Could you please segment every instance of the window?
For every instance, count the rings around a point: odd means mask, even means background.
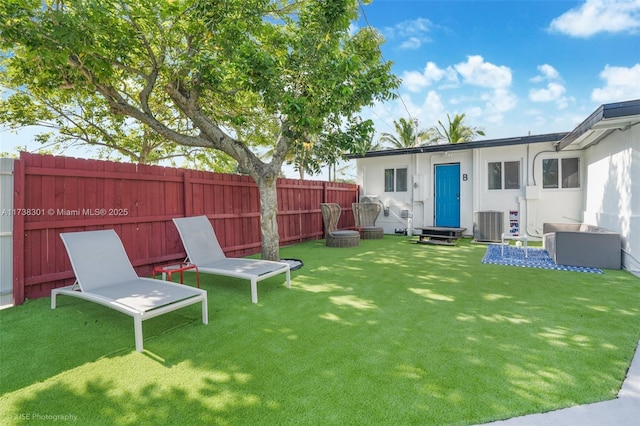
[[[558,188],[558,159],[543,159],[543,188]]]
[[[513,189],[520,189],[520,161],[510,161],[508,162],[488,162],[488,190]]]
[[[504,162],[504,172],[505,176],[504,181],[504,189],[520,189],[520,161],[512,161],[510,162]]]
[[[561,160],[562,180],[562,188],[580,188],[579,165],[579,158],[567,158]]]
[[[502,189],[502,162],[490,162],[488,165],[488,180],[489,178],[488,189],[491,190]]]
[[[407,192],[407,168],[399,168],[397,169],[385,169],[384,173],[385,185],[385,192]]]
[[[543,188],[580,188],[579,158],[564,158],[562,159],[543,159]]]
[[[406,167],[401,169],[396,169],[396,192],[406,192],[407,190],[407,171]]]
[[[387,192],[393,192],[395,187],[395,173],[394,169],[385,169],[385,187],[384,191]]]

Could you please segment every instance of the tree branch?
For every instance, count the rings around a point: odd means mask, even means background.
[[[113,86],[108,85],[98,82],[91,71],[85,67],[76,55],[70,55],[68,58],[69,65],[80,72],[90,84],[94,86],[98,92],[102,94],[114,112],[122,114],[136,119],[142,123],[145,124],[164,137],[181,145],[207,147],[212,147],[212,141],[208,138],[203,138],[194,136],[190,136],[179,133],[166,126],[150,114],[145,113],[129,103]]]

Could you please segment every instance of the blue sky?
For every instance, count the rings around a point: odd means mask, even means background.
[[[486,1],[374,0],[372,4],[365,6],[357,27],[369,25],[381,31],[387,41],[382,48],[384,59],[394,62],[393,71],[404,81],[398,92],[401,99],[376,106],[365,115],[375,120],[377,132],[394,132],[393,120],[402,117],[417,118],[420,128],[432,127],[439,119],[446,123],[446,114],[466,113],[466,124],[484,129],[487,139],[570,131],[601,104],[640,98],[640,0],[534,1]]]
[[[398,99],[364,110],[363,116],[374,120],[378,132],[394,132],[393,120],[401,117],[417,119],[420,128],[432,127],[439,120],[446,122],[446,114],[466,113],[466,124],[485,130],[486,139],[570,131],[601,104],[640,98],[640,0],[597,0],[575,1],[549,0],[537,1],[375,0],[362,8],[363,13],[353,29],[370,25],[376,28],[385,36],[386,42],[382,47],[384,59],[394,62],[393,71],[403,80]],[[2,131],[0,151],[13,151],[13,146],[27,144],[32,151],[40,145],[32,141],[33,130],[25,130],[18,136]],[[83,149],[64,154],[79,157],[90,155]],[[286,168],[287,177],[298,177],[294,171]],[[354,178],[355,172],[351,170],[341,177]],[[311,178],[325,179],[325,174]]]

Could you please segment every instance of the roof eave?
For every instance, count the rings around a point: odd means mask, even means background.
[[[353,154],[348,154],[347,159],[353,159],[414,154],[465,150],[483,148],[507,146],[536,143],[549,142],[558,142],[564,138],[568,133],[564,132],[562,133],[557,133],[509,138],[476,141],[454,144],[429,145],[416,147],[374,151],[369,151],[363,155]]]
[[[556,151],[562,150],[570,145],[576,145],[583,149],[593,144],[598,142],[611,133],[614,129],[621,129],[640,122],[640,99],[628,101],[601,105],[586,119],[564,138],[556,144]]]

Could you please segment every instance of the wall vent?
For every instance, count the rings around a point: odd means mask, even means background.
[[[482,242],[500,242],[503,231],[503,212],[499,211],[480,211],[475,213],[474,230],[474,240]]]

